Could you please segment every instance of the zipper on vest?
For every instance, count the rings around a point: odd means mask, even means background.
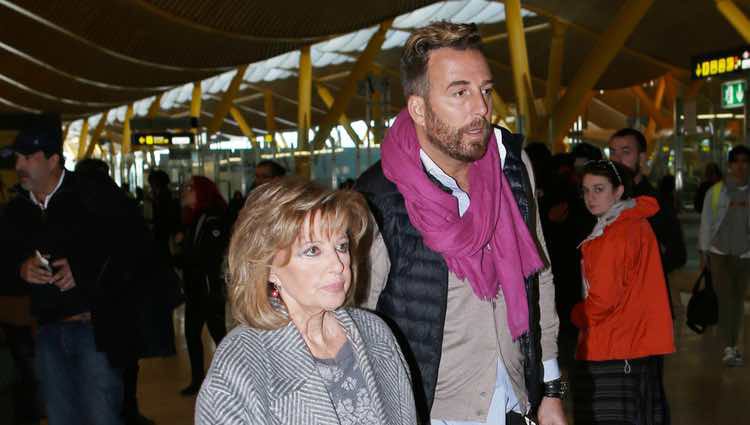
[[[624,364],[625,364],[624,368],[624,372],[626,375],[630,374],[632,370],[631,367],[631,366],[628,360],[624,360]]]

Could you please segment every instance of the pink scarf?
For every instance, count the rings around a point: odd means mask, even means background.
[[[385,176],[396,185],[403,196],[410,220],[420,233],[426,245],[443,256],[450,271],[460,278],[467,278],[476,296],[484,300],[495,298],[501,288],[506,303],[509,328],[514,340],[528,330],[528,306],[523,279],[537,273],[543,266],[535,243],[518,209],[509,185],[501,170],[497,142],[493,132],[485,156],[472,164],[469,172],[470,204],[464,215],[460,217],[456,199],[433,183],[424,171],[420,158],[420,148],[414,124],[408,112],[405,108],[389,130],[381,147],[382,165]]]

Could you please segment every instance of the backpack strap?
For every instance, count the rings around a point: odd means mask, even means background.
[[[723,182],[721,181],[714,185],[711,189],[711,207],[714,218],[718,212],[718,208],[720,197],[721,191],[723,187]]]

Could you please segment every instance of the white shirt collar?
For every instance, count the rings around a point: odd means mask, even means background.
[[[34,195],[32,191],[29,191],[30,199],[38,206],[42,209],[46,210],[49,202],[53,196],[58,190],[61,186],[65,175],[65,169],[63,169],[58,181],[55,187],[45,198],[43,203],[38,201]]]

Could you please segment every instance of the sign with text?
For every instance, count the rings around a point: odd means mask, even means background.
[[[158,146],[181,145],[188,145],[193,143],[195,134],[191,133],[152,132],[139,132],[137,133],[133,133],[131,141],[132,145],[137,146]]]
[[[705,79],[710,77],[735,75],[744,72],[750,71],[750,47],[744,47],[738,49],[716,52],[693,57],[691,61],[692,65],[691,75],[692,79]]]
[[[746,82],[745,80],[736,80],[732,81],[726,82],[721,85],[721,102],[722,108],[728,109],[744,107],[745,98]]]

